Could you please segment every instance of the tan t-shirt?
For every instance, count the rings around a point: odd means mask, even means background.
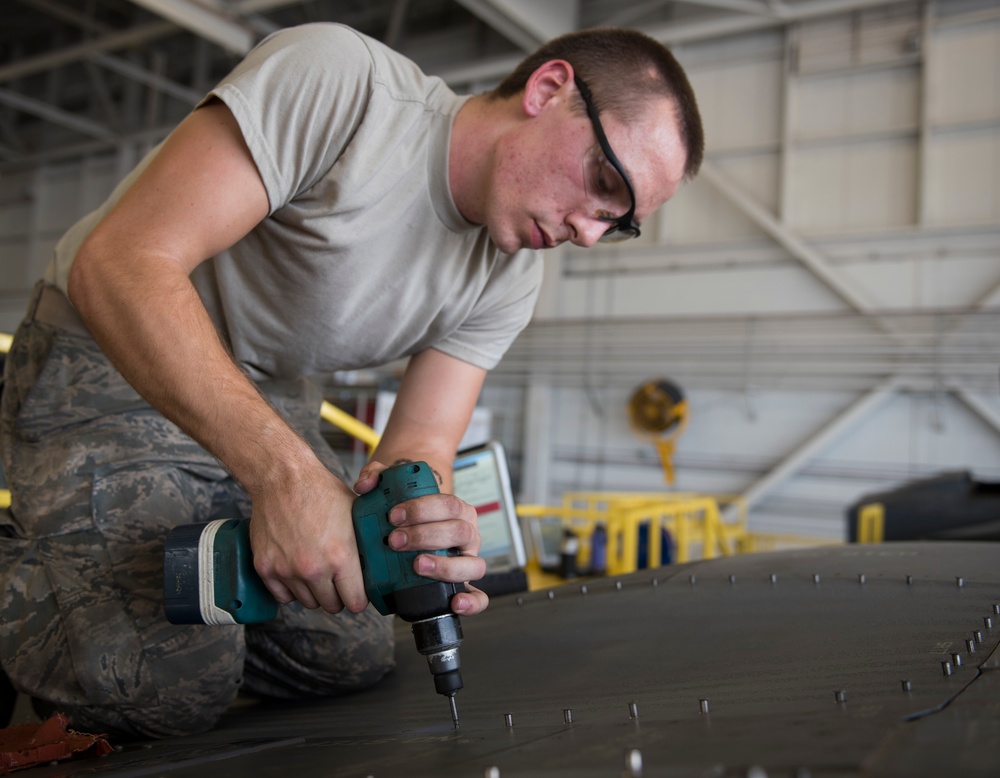
[[[271,214],[233,247],[198,266],[191,278],[235,357],[255,379],[287,378],[384,364],[431,347],[483,368],[492,368],[530,318],[541,280],[541,260],[534,251],[503,254],[491,242],[485,229],[468,223],[457,210],[448,187],[448,147],[453,120],[466,98],[455,96],[440,79],[425,76],[412,62],[376,41],[338,24],[317,23],[280,31],[266,38],[211,92],[234,113],[265,185]],[[60,242],[45,278],[63,288],[74,255],[85,236],[155,155],[155,148],[100,209],[77,223]]]

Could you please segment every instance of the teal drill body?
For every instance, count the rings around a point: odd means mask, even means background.
[[[451,699],[453,720],[458,724],[453,695],[462,687],[458,647],[462,639],[461,624],[449,605],[459,586],[422,577],[414,571],[414,561],[420,552],[396,552],[388,544],[388,536],[394,528],[387,515],[395,505],[414,498],[440,493],[432,469],[422,461],[393,466],[380,473],[376,488],[356,498],[351,512],[366,594],[374,607],[383,615],[396,614],[412,624],[418,651],[427,657],[437,690]],[[164,552],[164,585],[165,609],[168,620],[176,624],[252,624],[271,620],[277,615],[278,605],[254,569],[249,534],[249,519],[227,519],[202,524],[178,526],[168,534]],[[447,555],[442,549],[434,554]]]

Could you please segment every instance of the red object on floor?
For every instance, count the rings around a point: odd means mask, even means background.
[[[69,722],[65,715],[57,713],[42,723],[19,725],[0,730],[0,773],[5,773],[75,756],[100,756],[110,753],[114,750],[108,742],[106,736],[82,733],[67,729]]]

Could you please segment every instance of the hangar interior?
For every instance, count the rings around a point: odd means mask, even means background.
[[[341,21],[390,43],[458,91],[480,91],[493,85],[525,53],[549,37],[583,26],[632,25],[669,44],[691,77],[706,127],[706,164],[634,242],[588,250],[561,247],[545,253],[545,285],[532,323],[488,380],[480,403],[491,415],[489,434],[505,443],[518,499],[546,504],[573,490],[649,491],[666,486],[656,445],[630,425],[627,407],[632,391],[650,379],[667,378],[684,390],[690,418],[673,451],[676,491],[742,495],[753,530],[839,540],[845,537],[845,508],[862,496],[945,471],[966,470],[983,481],[1000,480],[1000,391],[998,387],[1000,268],[996,261],[1000,237],[1000,9],[991,1],[899,2],[832,0],[662,2],[570,0],[540,4],[505,0],[356,2],[265,0],[223,3],[213,13],[189,2],[13,0],[5,11],[0,82],[0,332],[12,332],[62,230],[100,203],[123,173],[169,130],[254,41],[277,27],[318,20]],[[391,382],[397,369],[331,378],[331,397],[352,413],[369,413],[375,390]],[[359,463],[365,449],[345,441]]]
[[[517,502],[544,507],[576,492],[706,494],[738,498],[750,532],[784,547],[826,546],[849,539],[848,508],[866,496],[946,473],[963,472],[982,485],[1000,481],[1000,6],[996,0],[213,0],[6,0],[0,39],[0,334],[13,332],[62,232],[103,200],[118,182],[262,36],[283,27],[314,21],[342,22],[393,46],[460,93],[487,90],[541,42],[573,29],[609,25],[636,27],[671,47],[691,78],[706,127],[706,157],[701,172],[644,226],[640,240],[585,250],[564,246],[545,252],[545,280],[534,318],[487,381],[480,400],[487,435],[504,443]],[[657,447],[669,436],[636,429],[629,403],[643,383],[664,379],[683,389],[686,414],[669,441],[670,483]],[[324,378],[330,402],[372,424],[380,391],[393,390],[400,365]],[[544,758],[491,732],[462,753],[464,774],[490,775],[491,756],[506,748],[545,774],[590,774],[558,762],[566,733],[561,730]],[[997,597],[993,547],[974,563],[985,605],[965,603],[961,629],[981,620]],[[449,774],[436,764],[438,731],[410,730],[415,774]],[[998,764],[995,704],[983,703],[994,734],[964,743],[984,757],[984,775]],[[356,470],[365,459],[365,444],[331,428],[330,438]],[[871,774],[922,775],[910,756],[893,762],[882,754]],[[746,775],[757,754],[748,746],[725,771],[651,774]],[[835,579],[854,582],[864,565],[817,557]],[[930,561],[928,577],[952,582],[961,572],[951,558]],[[233,734],[286,749],[294,733],[267,741],[262,723]],[[832,752],[817,775],[855,775],[864,755],[839,768]],[[358,761],[356,774],[392,775],[401,766]],[[339,759],[369,736],[353,732],[354,741],[327,742]],[[132,758],[122,773],[150,774],[161,766]],[[645,752],[665,757],[666,746],[646,732]],[[619,745],[630,740],[617,723],[600,729]],[[748,711],[759,688],[735,698]],[[508,601],[490,625],[512,618]],[[712,765],[712,759],[697,753],[689,764]],[[208,754],[213,746],[198,741],[194,752]],[[662,719],[687,715],[657,708]],[[928,696],[916,708],[942,704]],[[893,561],[892,576],[908,572]],[[756,646],[763,665],[770,651]]]

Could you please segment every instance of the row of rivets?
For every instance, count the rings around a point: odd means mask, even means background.
[[[987,629],[992,629],[992,619],[984,616],[984,624]],[[992,605],[993,615],[1000,615],[1000,603]],[[621,591],[623,587],[622,580],[615,580],[615,590]],[[862,573],[858,575],[858,581],[861,585],[866,583],[866,575]],[[554,590],[549,589],[547,593],[548,600],[554,600],[556,595]],[[580,593],[586,595],[589,591],[587,585],[583,583],[580,587]],[[770,574],[769,579],[772,584],[776,584],[779,577],[775,574]],[[957,587],[964,587],[964,581],[963,577],[956,577]],[[812,579],[815,584],[819,584],[821,579],[820,574],[813,574]],[[736,575],[730,574],[728,578],[730,584],[735,584],[737,579]],[[689,583],[693,585],[697,583],[696,575],[689,575]],[[518,596],[515,603],[521,607],[524,603],[524,597]],[[906,584],[912,585],[914,580],[912,575],[906,575]],[[653,587],[659,586],[659,578],[653,578],[650,582]],[[978,642],[982,640],[981,636],[976,638]]]

